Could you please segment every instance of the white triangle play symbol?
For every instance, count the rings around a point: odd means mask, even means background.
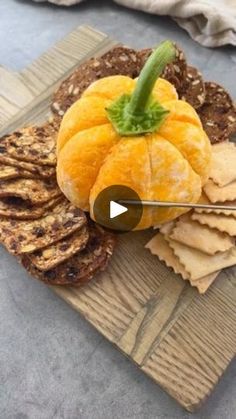
[[[110,201],[110,217],[111,219],[116,217],[128,211],[128,210],[125,206],[121,205],[114,201]]]

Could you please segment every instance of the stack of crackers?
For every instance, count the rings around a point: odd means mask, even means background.
[[[47,122],[42,127],[31,126],[5,136],[0,140],[0,240],[10,253],[16,256],[26,269],[35,277],[50,285],[80,285],[88,281],[97,272],[104,269],[113,251],[115,241],[114,236],[96,225],[86,217],[85,213],[72,205],[62,194],[57,184],[56,177],[56,155],[55,151],[57,127],[53,122]]]
[[[169,223],[163,225],[156,236],[146,245],[148,249],[169,267],[173,269],[176,274],[180,274],[184,280],[189,280],[191,285],[197,287],[200,293],[205,293],[209,287],[215,280],[222,269],[236,264],[236,247],[235,243],[236,231],[236,211],[232,210],[196,209],[188,213]],[[212,145],[213,157],[210,179],[204,187],[204,194],[199,202],[206,204],[210,204],[232,206],[236,206],[236,147],[234,143],[229,142]]]

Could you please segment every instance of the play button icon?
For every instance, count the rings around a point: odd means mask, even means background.
[[[110,219],[114,218],[128,211],[128,208],[114,201],[110,201]]]
[[[142,206],[141,201],[137,193],[132,189],[126,186],[120,185],[113,185],[106,188],[99,193],[93,205],[93,217],[97,223],[108,228],[112,230],[116,230],[122,232],[127,232],[133,230],[139,223],[142,217],[143,210]],[[126,200],[136,201],[136,205],[124,204],[121,203]]]

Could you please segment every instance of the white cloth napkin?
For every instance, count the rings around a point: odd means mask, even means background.
[[[236,0],[113,0],[120,4],[130,8],[142,10],[149,13],[160,15],[169,15],[183,28],[187,31],[194,40],[207,47],[217,47],[228,44],[236,46]],[[60,5],[70,5],[78,3],[84,0],[48,0],[52,3]],[[46,1],[44,0],[34,0],[37,1]]]

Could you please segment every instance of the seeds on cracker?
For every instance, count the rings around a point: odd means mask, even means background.
[[[187,101],[189,103],[196,109],[200,108],[203,104],[205,100],[205,94],[206,96],[204,82],[201,73],[194,67],[188,66],[187,69],[187,74],[184,83],[180,92],[180,98],[183,100]]]
[[[203,225],[196,221],[197,217],[191,220],[189,213],[188,215],[183,216],[177,221],[176,225],[169,236],[169,238],[178,242],[199,250],[208,254],[213,255],[218,252],[223,252],[233,247],[234,245],[234,241],[232,237],[215,229],[209,228],[209,226]],[[236,219],[235,221],[235,227],[236,225]]]
[[[230,135],[236,132],[236,109],[233,103],[232,99],[227,91],[221,86],[216,83],[210,82],[206,82],[205,85],[206,97],[203,106],[198,109],[198,112],[202,122],[204,129],[208,135],[210,139],[212,144],[224,141],[228,139]]]
[[[223,187],[220,187],[213,182],[213,181],[209,180],[204,187],[204,191],[207,196],[211,202],[212,203],[230,201],[234,201],[236,198],[236,181],[234,181],[227,185]]]
[[[7,165],[2,163],[0,163],[0,181],[4,180],[13,179],[20,177],[29,178],[36,178],[37,176],[26,170],[12,166]]]
[[[17,219],[22,220],[32,220],[40,218],[48,211],[54,207],[63,200],[62,196],[52,199],[44,204],[37,205],[33,205],[28,202],[16,197],[12,197],[2,198],[0,201],[0,217]]]
[[[24,128],[9,135],[4,136],[0,141],[0,146],[3,153],[3,147],[6,153],[11,157],[18,160],[34,163],[38,165],[43,165],[56,166],[56,156],[55,151],[56,139],[56,135],[57,131],[53,123],[48,123],[48,122],[41,126],[32,126]]]
[[[22,169],[27,171],[30,172],[38,177],[47,178],[54,176],[56,175],[55,167],[49,166],[48,165],[42,166],[28,162],[27,162],[20,160],[15,159],[8,155],[5,148],[0,146],[0,163]]]
[[[8,180],[0,183],[0,198],[5,197],[18,197],[31,203],[38,205],[46,202],[60,195],[61,195],[61,191],[54,180],[30,179],[19,178],[19,179]]]
[[[227,142],[223,142],[225,143],[215,144],[212,148],[212,152],[213,152],[211,169],[210,173],[210,177],[213,181],[215,183],[221,187],[223,187],[236,180],[236,147],[233,143]]]
[[[219,232],[223,232],[226,233],[231,236],[236,236],[236,221],[235,217],[231,216],[227,216],[223,214],[205,213],[193,213],[192,215],[192,219],[204,225],[206,225],[213,229],[217,229]]]
[[[39,219],[31,221],[22,221],[10,219],[11,220],[0,219],[0,232],[1,240],[10,253],[12,253],[16,255],[24,253],[31,253],[37,250],[48,246],[66,237],[86,224],[86,217],[83,212],[69,203],[68,201],[64,200],[63,202],[54,207],[50,213]]]
[[[55,94],[52,106],[52,112],[60,117],[64,115],[65,111],[79,98],[87,87],[95,81],[106,76],[117,75],[117,74],[124,75],[134,78],[138,77],[141,70],[147,59],[151,53],[153,49],[147,49],[138,51],[128,48],[119,46],[114,48],[103,55],[102,57],[90,59],[79,67],[65,80],[63,82]],[[183,52],[176,44],[176,58],[174,62],[168,65],[167,65],[162,77],[173,83],[177,89],[181,87],[186,73],[186,60]]]
[[[181,48],[176,44],[175,43],[176,53],[176,57],[174,61],[168,65],[166,67],[161,77],[165,78],[167,80],[174,85],[178,93],[182,91],[184,83],[186,79],[187,71],[187,64],[185,55]]]
[[[50,285],[67,285],[80,286],[86,283],[97,273],[105,269],[113,252],[116,241],[114,235],[91,223],[89,226],[89,241],[84,249],[64,262],[54,268],[47,271],[41,271],[34,266],[27,255],[22,256],[21,260],[23,265],[32,276]]]
[[[75,232],[70,236],[63,239],[58,242],[51,245],[43,249],[38,250],[28,256],[30,260],[36,268],[42,271],[47,271],[55,267],[71,257],[75,254],[81,251],[86,245],[90,236],[86,225],[79,230]]]
[[[132,49],[124,47],[116,47],[106,53],[102,57],[96,58],[92,58],[81,65],[64,81],[54,95],[54,100],[52,106],[52,112],[60,116],[63,116],[64,112],[77,100],[88,86],[95,81],[104,77],[118,74],[122,75],[126,75],[134,78],[138,76],[142,66],[141,59],[136,51]]]

